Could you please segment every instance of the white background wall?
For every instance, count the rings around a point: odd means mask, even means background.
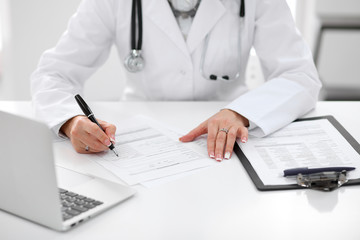
[[[35,69],[42,53],[47,49],[54,47],[62,34],[66,29],[68,21],[76,10],[81,0],[0,0],[0,14],[3,32],[2,39],[1,65],[0,88],[0,100],[31,100],[29,79],[31,74]],[[107,63],[86,83],[85,94],[94,100],[115,100],[119,99],[117,89],[122,88],[122,81],[118,79],[124,78],[121,69],[123,64],[120,64],[114,48]],[[108,83],[111,87],[101,94],[95,91],[101,86]]]

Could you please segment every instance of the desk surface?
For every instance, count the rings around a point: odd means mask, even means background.
[[[307,190],[298,190],[263,192],[258,191],[237,158],[233,156],[231,160],[222,162],[215,166],[201,170],[194,174],[151,188],[136,186],[138,193],[134,197],[68,232],[60,233],[0,211],[0,239],[108,239],[187,240],[252,239],[360,239],[360,232],[358,221],[360,217],[360,186],[345,187],[329,193]],[[98,117],[114,123],[117,119],[139,114],[146,115],[185,130],[190,130],[224,106],[224,102],[95,102],[90,104]],[[317,108],[306,116],[333,115],[360,143],[360,102],[319,102]],[[85,155],[76,154],[69,146],[69,142],[56,142],[55,147],[56,160],[58,164],[113,180],[120,180],[96,164],[88,160]],[[33,115],[30,102],[0,102],[0,109],[29,116]]]

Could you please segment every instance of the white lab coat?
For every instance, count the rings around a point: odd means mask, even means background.
[[[241,52],[238,51],[239,7],[239,0],[202,0],[186,40],[182,35],[167,0],[145,0],[143,4],[143,56],[146,62],[145,69],[138,73],[127,73],[126,87],[121,96],[123,100],[221,100],[232,102],[226,107],[238,112],[250,120],[252,128],[250,133],[262,136],[266,135],[282,127],[313,108],[316,103],[321,85],[312,58],[311,52],[297,31],[289,9],[285,0],[245,0],[246,10],[244,26],[241,30]],[[132,0],[84,0],[70,21],[68,28],[55,48],[49,50],[44,53],[36,70],[31,79],[33,101],[37,116],[47,122],[57,134],[61,124],[73,116],[82,114],[74,99],[74,95],[82,92],[84,83],[107,59],[111,46],[115,44],[122,62],[130,52],[130,25]],[[260,58],[266,83],[254,90],[248,91],[244,79],[246,65],[252,45]],[[227,74],[231,76],[240,70],[240,78],[231,82],[205,80],[200,73],[200,63],[205,36],[212,31],[206,56],[205,72],[221,75]],[[238,69],[237,60],[240,55],[242,69]],[[112,86],[104,86],[103,91]]]

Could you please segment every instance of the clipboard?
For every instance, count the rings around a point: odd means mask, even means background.
[[[297,184],[279,185],[264,185],[264,184],[247,158],[236,142],[234,147],[234,151],[237,156],[247,172],[258,190],[261,191],[283,190],[300,189],[305,189]],[[325,115],[327,116],[322,116],[298,119],[293,122],[302,121],[309,121],[323,119],[327,119],[339,132],[343,136],[360,156],[360,145],[350,134],[334,117],[330,115]],[[344,186],[356,185],[360,184],[360,178],[356,179],[350,179]]]

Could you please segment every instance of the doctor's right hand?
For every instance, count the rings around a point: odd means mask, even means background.
[[[108,146],[112,143],[109,141],[115,142],[115,135],[116,129],[115,125],[102,121],[98,119],[99,123],[104,130],[103,132],[99,127],[99,126],[92,122],[85,116],[75,116],[62,125],[60,131],[66,135],[70,139],[73,146],[75,150],[79,153],[94,153],[109,150]]]

